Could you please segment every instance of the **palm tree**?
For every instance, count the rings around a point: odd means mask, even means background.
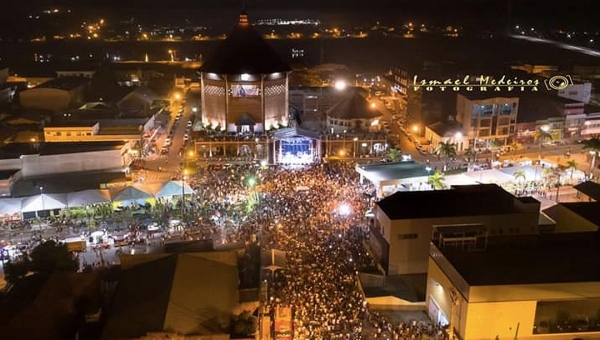
[[[524,170],[520,169],[516,171],[515,172],[513,175],[515,179],[515,180],[517,183],[519,179],[522,178],[524,182],[526,179],[526,175]]]
[[[433,174],[428,177],[428,179],[427,183],[431,185],[432,186],[434,190],[439,189],[443,189],[445,188],[444,179],[444,174],[436,170]]]
[[[400,156],[400,151],[396,148],[392,148],[388,150],[387,155],[387,156],[391,162],[395,162],[399,160],[401,155]]]
[[[466,156],[468,164],[467,169],[467,171],[471,171],[471,164],[475,161],[477,153],[475,149],[473,147],[469,147],[465,152],[464,155]]]
[[[436,154],[441,155],[446,157],[446,163],[448,163],[448,161],[451,157],[455,157],[457,153],[455,144],[448,142],[440,142],[438,146],[435,151]]]
[[[576,170],[579,164],[574,160],[569,160],[567,163],[566,169],[571,171],[570,180],[571,182],[573,179],[574,171]]]
[[[541,161],[542,157],[542,145],[545,140],[552,139],[552,135],[550,132],[549,128],[546,126],[542,126],[537,129],[534,134],[534,139],[539,142],[539,158]]]
[[[590,163],[590,168],[589,172],[591,177],[594,168],[596,157],[600,151],[600,139],[597,135],[593,135],[590,139],[585,140],[582,142],[583,146],[583,150],[589,151],[592,157]]]

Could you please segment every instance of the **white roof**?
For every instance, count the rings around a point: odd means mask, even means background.
[[[21,212],[30,212],[48,210],[61,209],[67,207],[67,194],[42,194],[40,195],[32,196],[24,198],[22,202]]]

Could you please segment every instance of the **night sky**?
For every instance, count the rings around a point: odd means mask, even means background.
[[[25,0],[27,7],[54,6],[66,6],[79,9],[97,9],[116,12],[142,10],[146,11],[157,10],[229,10],[236,13],[246,2],[246,7],[251,14],[263,10],[281,11],[282,15],[287,11],[298,11],[325,12],[351,16],[354,12],[375,17],[383,14],[384,19],[392,19],[405,20],[406,18],[431,19],[448,22],[464,21],[467,26],[489,26],[488,23],[506,22],[509,1],[512,1],[513,22],[535,25],[540,27],[575,26],[594,29],[600,26],[592,14],[600,12],[600,1],[596,0]],[[18,1],[9,1],[3,5],[23,10],[26,5]]]

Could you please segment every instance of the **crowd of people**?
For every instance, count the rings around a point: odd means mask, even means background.
[[[358,176],[352,165],[344,163],[331,163],[303,167],[299,169],[250,165],[231,166],[220,170],[201,170],[189,182],[196,191],[194,198],[182,201],[187,217],[185,238],[212,238],[217,243],[242,242],[257,242],[263,250],[277,249],[286,252],[285,265],[283,269],[285,285],[271,284],[266,305],[272,310],[277,306],[292,307],[294,314],[294,339],[361,339],[364,332],[363,323],[372,318],[368,305],[359,289],[358,271],[377,271],[376,263],[364,247],[368,231],[365,214],[371,202],[368,194],[374,190],[370,185],[360,185]]]

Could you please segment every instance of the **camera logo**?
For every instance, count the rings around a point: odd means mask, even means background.
[[[563,90],[567,88],[572,85],[574,84],[570,75],[566,75],[564,76],[554,76],[544,81],[545,87],[546,85],[547,90]]]

